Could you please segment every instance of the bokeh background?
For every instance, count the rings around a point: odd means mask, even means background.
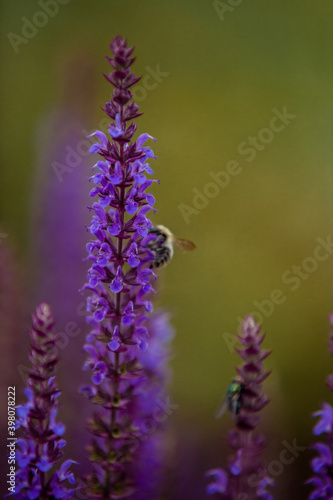
[[[88,133],[99,127],[104,115],[100,108],[109,97],[110,87],[101,74],[109,69],[103,55],[109,53],[108,43],[118,32],[136,46],[135,74],[145,76],[158,71],[161,76],[141,81],[136,96],[144,115],[137,121],[140,133],[148,132],[158,139],[154,149],[159,159],[152,165],[162,184],[154,186],[158,211],[153,221],[167,225],[176,235],[196,242],[197,250],[189,255],[177,252],[171,265],[161,272],[158,305],[170,310],[176,333],[173,345],[171,400],[179,406],[168,420],[178,458],[177,469],[169,498],[204,498],[205,469],[226,464],[227,451],[225,436],[232,423],[228,414],[218,422],[213,417],[239,362],[232,349],[240,318],[252,312],[258,316],[258,303],[268,299],[275,288],[282,291],[285,301],[273,307],[267,304],[262,326],[267,333],[265,347],[273,350],[265,365],[273,371],[264,388],[272,400],[263,413],[262,428],[268,438],[267,459],[277,460],[286,440],[307,447],[311,444],[312,413],[324,399],[332,401],[324,382],[333,365],[327,349],[329,330],[328,314],[332,312],[332,254],[316,265],[306,259],[313,256],[319,238],[326,240],[332,233],[332,3],[304,0],[243,1],[219,16],[212,1],[171,0],[167,2],[133,1],[68,1],[35,32],[28,24],[41,9],[39,2],[1,0],[1,119],[1,265],[10,276],[2,279],[2,299],[10,282],[13,299],[4,309],[17,320],[8,320],[11,343],[3,330],[2,351],[8,362],[2,369],[2,379],[22,391],[22,373],[16,367],[26,364],[27,327],[31,308],[42,298],[52,301],[60,329],[71,318],[81,330],[62,350],[63,362],[60,377],[65,386],[64,396],[68,409],[63,418],[78,441],[81,437],[70,422],[80,405],[66,375],[66,366],[76,359],[79,368],[85,328],[82,314],[72,312],[83,300],[77,292],[84,280],[84,249],[89,168],[94,162],[83,149],[60,175],[54,162],[65,165],[68,145],[76,151]],[[307,490],[302,484],[310,474],[308,462],[313,453],[307,448],[276,476],[278,499],[306,498]],[[237,160],[242,170],[199,207],[193,199],[196,192],[209,192],[210,172],[225,171],[229,161]],[[284,107],[295,117],[272,137],[261,131],[268,126],[276,108],[282,112]],[[314,266],[293,292],[283,276],[294,265],[301,266]],[[239,148],[257,135],[270,141],[260,142],[252,162]],[[184,204],[197,210],[185,218],[180,208]],[[72,278],[63,281],[63,271]],[[60,296],[67,296],[65,308]]]

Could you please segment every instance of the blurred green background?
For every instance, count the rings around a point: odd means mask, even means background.
[[[108,43],[118,32],[136,46],[135,74],[144,76],[159,67],[163,75],[155,87],[138,90],[139,103],[144,114],[137,122],[140,133],[148,132],[158,139],[154,149],[159,159],[152,166],[161,184],[153,187],[159,211],[153,221],[167,225],[176,235],[196,242],[197,250],[190,255],[177,252],[171,265],[162,271],[158,304],[169,309],[177,333],[174,342],[172,400],[179,405],[169,424],[176,429],[192,429],[198,448],[216,446],[230,426],[229,415],[217,423],[212,417],[234,373],[234,367],[239,361],[229,348],[239,324],[238,318],[259,310],[255,304],[269,298],[273,290],[280,289],[286,300],[264,316],[263,327],[267,334],[264,347],[274,350],[265,365],[273,371],[265,386],[272,402],[264,411],[263,428],[268,430],[272,448],[278,454],[284,439],[294,439],[306,446],[311,442],[312,413],[323,399],[331,400],[323,381],[333,367],[327,348],[329,329],[328,314],[332,311],[332,254],[292,290],[281,276],[314,254],[318,236],[325,240],[332,232],[332,190],[331,177],[332,137],[332,5],[330,1],[288,0],[254,1],[245,0],[220,17],[211,1],[87,1],[71,0],[26,43],[18,44],[16,53],[8,37],[9,32],[22,36],[23,16],[31,20],[40,7],[37,1],[1,0],[2,43],[1,48],[2,77],[1,84],[2,122],[1,146],[2,164],[1,201],[1,227],[17,248],[23,267],[27,265],[32,184],[36,158],[34,138],[37,124],[43,114],[57,106],[63,91],[59,84],[62,61],[72,53],[88,54],[96,92],[86,96],[88,107],[96,110],[85,126],[90,131],[97,129],[104,116],[100,108],[109,97],[110,87],[101,74],[109,70],[103,54],[109,54]],[[199,211],[193,204],[194,188],[203,193],[211,179],[209,173],[225,170],[230,160],[237,160],[242,170]],[[311,454],[306,451],[275,480],[286,488],[298,487],[310,473],[306,463]],[[268,127],[275,108],[282,112],[284,106],[294,116],[282,131],[269,136],[261,130]],[[239,151],[240,144],[259,134],[267,144],[260,143],[253,161]],[[186,222],[179,208],[180,203],[197,209]]]

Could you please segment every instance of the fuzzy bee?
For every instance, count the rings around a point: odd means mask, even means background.
[[[222,417],[226,411],[228,409],[232,415],[238,415],[242,405],[242,398],[245,386],[242,379],[239,377],[233,380],[229,386],[226,394],[222,402],[216,415],[217,420]]]
[[[157,236],[146,245],[153,254],[154,254],[154,258],[153,262],[150,266],[150,268],[161,268],[166,266],[173,256],[174,252],[174,245],[178,247],[181,251],[191,251],[196,248],[195,244],[190,241],[183,239],[178,238],[173,235],[169,229],[162,225],[157,225],[150,228],[149,233]]]

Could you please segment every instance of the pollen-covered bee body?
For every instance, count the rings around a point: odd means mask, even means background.
[[[170,261],[173,256],[174,252],[172,241],[172,233],[168,229],[161,225],[153,226],[149,231],[149,233],[157,236],[147,244],[148,248],[153,252],[154,256],[154,260],[150,267],[152,268],[159,267],[163,267]]]
[[[173,235],[169,229],[162,225],[151,226],[149,233],[150,234],[157,236],[151,240],[147,245],[149,249],[154,255],[154,259],[152,264],[151,264],[150,268],[161,268],[165,267],[172,258],[174,254],[174,245],[184,251],[194,250],[196,247],[192,242],[183,239],[177,238]]]

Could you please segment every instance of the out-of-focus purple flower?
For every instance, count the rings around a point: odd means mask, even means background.
[[[171,404],[167,392],[171,374],[169,366],[169,361],[171,353],[170,346],[174,333],[169,321],[169,314],[164,311],[158,311],[151,316],[146,324],[149,332],[148,349],[140,352],[138,357],[146,377],[141,386],[141,397],[135,400],[136,407],[134,425],[139,429],[138,444],[138,449],[144,460],[133,461],[132,468],[137,488],[135,500],[154,500],[162,494],[160,489],[163,482],[163,461],[166,455],[166,443],[163,428],[166,424],[167,420],[177,408],[177,405]]]
[[[325,402],[322,405],[322,410],[317,411],[313,415],[314,417],[318,416],[322,417],[320,419],[315,426],[313,430],[313,434],[316,436],[325,433],[332,433],[333,425],[333,407],[329,404]]]
[[[68,452],[72,458],[82,463],[82,450],[88,442],[89,434],[84,430],[85,422],[89,415],[88,405],[78,392],[78,386],[89,381],[88,374],[82,374],[81,369],[83,357],[81,351],[88,328],[85,319],[85,301],[78,291],[86,277],[85,246],[89,238],[85,228],[90,222],[90,215],[85,207],[91,202],[87,190],[87,178],[91,173],[92,162],[89,153],[91,142],[86,136],[93,131],[91,125],[94,114],[95,90],[95,60],[83,47],[73,47],[74,51],[68,51],[66,46],[60,49],[59,60],[61,64],[52,69],[52,61],[48,67],[58,94],[55,107],[49,108],[47,103],[34,137],[36,153],[35,168],[32,178],[32,192],[30,198],[32,202],[31,225],[28,233],[30,244],[30,261],[26,267],[31,277],[28,281],[30,304],[28,310],[35,304],[45,300],[51,304],[57,321],[57,327],[60,337],[57,348],[61,351],[61,370],[58,380],[63,387],[62,396],[63,409],[62,417],[71,439],[67,446]]]
[[[326,402],[323,402],[319,411],[313,413],[313,417],[320,417],[313,429],[314,436],[324,435],[326,443],[320,442],[315,443],[312,447],[319,454],[311,460],[311,465],[314,475],[305,483],[313,486],[313,490],[309,495],[309,500],[315,500],[319,499],[328,500],[333,498],[333,415],[333,407]],[[330,317],[331,330],[329,342],[329,351],[333,356],[333,314]],[[332,381],[333,379],[333,374],[330,374],[326,382],[331,391],[333,391]]]
[[[332,468],[333,462],[332,454],[330,448],[326,444],[322,443],[318,443],[314,445],[313,444],[313,449],[315,449],[319,454],[317,457],[312,460],[312,466],[313,470],[315,473],[319,473],[322,469],[323,467]]]
[[[259,481],[257,488],[256,494],[257,494],[259,498],[266,500],[273,500],[273,497],[271,493],[266,488],[271,487],[275,486],[275,485],[274,481],[269,477],[265,476]]]
[[[222,493],[226,493],[227,490],[228,480],[227,472],[222,469],[213,469],[208,471],[207,470],[206,476],[208,477],[212,477],[213,482],[210,483],[207,488],[207,493],[209,494]]]
[[[83,368],[92,370],[92,385],[89,390],[86,386],[83,391],[93,403],[99,405],[100,409],[89,422],[89,427],[94,437],[89,450],[93,469],[86,482],[89,498],[157,498],[150,491],[155,488],[156,462],[156,441],[145,437],[143,419],[151,418],[157,434],[162,422],[152,418],[153,406],[161,395],[157,380],[161,385],[160,373],[165,370],[165,349],[154,362],[150,354],[154,349],[155,338],[164,345],[147,316],[153,311],[149,295],[153,290],[151,281],[157,277],[147,267],[151,261],[151,256],[143,240],[152,224],[146,216],[156,200],[146,191],[154,181],[145,178],[153,173],[147,161],[155,156],[150,147],[144,146],[144,142],[153,138],[147,134],[142,134],[133,142],[133,137],[137,127],[133,119],[140,115],[138,106],[132,100],[131,88],[138,80],[131,71],[133,48],[127,48],[127,41],[117,36],[111,44],[112,58],[107,58],[111,66],[111,73],[105,76],[114,87],[111,100],[105,104],[105,112],[112,121],[108,129],[109,136],[97,130],[93,135],[99,142],[91,147],[90,152],[99,154],[102,158],[94,165],[95,173],[91,179],[95,184],[89,195],[97,199],[91,207],[93,214],[90,230],[93,240],[87,246],[91,267],[88,273],[88,282],[84,287],[92,293],[87,302],[87,320],[92,329],[87,338],[85,349],[89,356]],[[144,455],[146,466],[142,466]]]
[[[51,470],[63,455],[63,449],[66,443],[61,437],[65,431],[64,425],[56,420],[59,406],[58,398],[60,394],[55,377],[55,368],[58,361],[56,353],[56,343],[59,336],[53,332],[54,319],[49,304],[41,303],[33,316],[33,327],[31,331],[31,340],[30,359],[32,367],[28,374],[27,387],[25,391],[27,402],[17,407],[17,415],[16,428],[21,429],[23,437],[18,439],[16,451],[19,470],[16,476],[15,496],[20,499],[65,498],[70,498],[77,488],[71,489],[66,486],[66,480],[75,485],[74,474],[65,472],[74,461],[68,460],[61,465],[59,471],[54,471],[51,475]]]
[[[243,365],[236,368],[238,376],[232,383],[228,390],[225,403],[232,413],[237,428],[229,433],[228,441],[230,446],[236,451],[229,461],[228,469],[215,469],[208,471],[207,476],[212,475],[214,479],[212,483],[207,486],[207,494],[219,493],[220,497],[229,500],[234,500],[245,497],[254,500],[264,499],[272,500],[272,495],[266,488],[274,484],[270,477],[265,476],[261,456],[264,445],[264,440],[263,436],[255,432],[260,420],[259,414],[269,401],[266,395],[262,393],[263,382],[271,372],[265,370],[263,362],[271,352],[261,348],[265,335],[260,333],[260,325],[256,323],[252,316],[247,316],[242,323],[242,333],[237,337],[242,347],[235,350],[243,360]],[[255,487],[251,480],[254,476],[257,478]]]

